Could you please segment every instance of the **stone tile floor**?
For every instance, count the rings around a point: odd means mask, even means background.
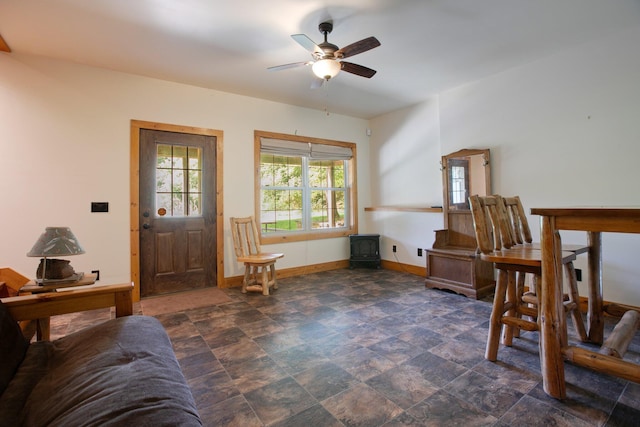
[[[567,400],[561,401],[548,397],[543,391],[539,366],[537,333],[524,333],[511,348],[501,347],[495,364],[483,358],[491,301],[477,301],[443,291],[425,289],[422,277],[386,270],[346,269],[281,279],[277,290],[267,297],[254,293],[243,295],[239,288],[198,291],[146,299],[136,305],[136,312],[153,315],[163,323],[172,341],[178,359],[195,398],[203,423],[208,426],[449,426],[640,426],[640,385],[566,364]],[[65,334],[114,315],[108,311],[94,311],[52,318],[52,336]],[[625,358],[640,362],[640,339],[636,336]]]

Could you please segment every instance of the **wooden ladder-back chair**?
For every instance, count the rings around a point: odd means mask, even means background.
[[[261,252],[260,235],[253,215],[248,217],[231,217],[230,220],[234,246],[236,257],[238,262],[244,263],[245,271],[242,286],[242,292],[253,291],[260,291],[265,295],[269,295],[269,287],[277,288],[275,265],[276,261],[285,255],[282,253],[265,253]]]
[[[535,249],[540,249],[540,242],[533,242],[532,236],[527,217],[519,196],[514,196],[510,197],[502,197],[506,208],[507,216],[511,224],[515,243],[528,245]],[[586,342],[588,339],[581,312],[579,306],[579,294],[575,267],[573,262],[568,262],[564,264],[565,274],[568,286],[568,291],[564,298],[577,306],[577,308],[570,311],[575,330],[581,341]],[[587,253],[589,249],[588,245],[566,244],[562,244],[562,251],[574,253],[576,256],[580,254]],[[531,289],[530,291],[524,294],[524,300],[529,303],[533,304],[537,304],[537,297],[535,293],[535,289]],[[525,275],[522,274],[518,276],[517,288],[520,295],[523,291],[525,279]]]
[[[541,264],[541,251],[530,246],[516,243],[514,239],[504,202],[500,196],[490,196],[482,197],[475,195],[469,198],[477,241],[481,259],[493,263],[498,273],[486,347],[485,358],[491,361],[496,361],[503,327],[502,341],[504,345],[511,346],[514,333],[521,329],[532,331],[539,330],[538,319],[538,303],[531,307],[523,304],[517,289],[517,273],[530,273],[534,275],[534,287],[540,288]],[[575,260],[576,254],[569,252],[562,252],[562,264]],[[578,309],[575,305],[565,303],[565,310]],[[567,342],[566,328],[561,339]],[[535,320],[524,319],[523,314]]]
[[[504,202],[507,212],[509,220],[512,222],[513,232],[513,236],[516,242],[520,244],[531,244],[534,249],[540,249],[540,245],[539,242],[533,242],[532,236],[524,208],[523,207],[521,200],[518,196],[507,197],[501,196]],[[565,251],[573,252],[577,255],[587,253],[589,249],[589,245],[571,244],[562,244],[562,250]]]

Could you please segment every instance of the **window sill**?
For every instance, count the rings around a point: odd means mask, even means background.
[[[275,235],[269,235],[261,234],[261,244],[265,245],[300,241],[307,241],[342,237],[346,237],[352,234],[356,234],[357,230],[353,228],[349,229],[342,229],[334,231],[310,232],[298,233],[294,232]]]

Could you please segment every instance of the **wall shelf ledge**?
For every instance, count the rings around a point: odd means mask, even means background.
[[[410,212],[429,212],[438,213],[443,212],[442,207],[438,207],[434,206],[430,207],[412,206],[376,206],[372,207],[364,207],[365,212],[382,211]]]

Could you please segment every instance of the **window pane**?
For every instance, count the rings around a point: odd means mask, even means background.
[[[157,147],[157,168],[171,168],[172,160],[171,161],[172,155],[172,147],[169,145],[165,145],[159,144]]]
[[[172,192],[184,192],[185,190],[184,175],[184,171],[180,169],[176,170],[174,168],[173,175]]]
[[[261,211],[268,211],[279,212],[288,211],[293,209],[302,210],[302,190],[266,190],[262,192],[262,196]]]
[[[201,203],[201,194],[189,194],[189,204],[188,208],[189,208],[188,214],[189,216],[200,215],[201,213],[200,209]]]
[[[262,192],[261,211],[261,216],[260,221],[263,228],[263,232],[284,231],[291,231],[301,229],[303,224],[302,217],[302,190],[266,190]]]
[[[346,161],[338,161],[334,163],[333,170],[333,183],[335,188],[346,188],[345,179],[345,167]]]
[[[290,187],[298,187],[301,185],[302,171],[302,158],[296,157],[280,156],[261,154],[261,186],[267,186]]]
[[[179,146],[173,146],[173,168],[177,168],[182,169],[186,168],[187,162],[186,163],[187,153],[187,147]]]
[[[158,169],[156,172],[156,192],[171,192],[171,182],[172,181],[171,174],[171,170],[165,169]]]
[[[166,211],[166,215],[171,216],[172,209],[171,204],[171,194],[169,193],[159,193],[157,194],[156,195],[156,212],[157,214],[158,210],[163,209]]]
[[[197,147],[188,147],[188,155],[189,157],[188,168],[192,170],[202,170],[202,150]]]
[[[323,191],[311,191],[312,211],[312,229],[343,227],[345,226],[345,208],[344,203],[345,191],[334,191],[327,190]]]
[[[309,183],[310,187],[317,187],[327,188],[344,187],[344,161],[340,160],[335,161],[327,160],[311,160],[309,163]]]
[[[261,171],[260,169],[261,186],[273,186],[274,176],[274,165],[272,161],[268,161],[274,157],[262,154],[261,157]]]
[[[199,193],[201,190],[201,171],[188,170],[188,176],[189,174],[188,186],[189,192]]]
[[[185,193],[174,192],[172,195],[172,216],[186,216]]]

